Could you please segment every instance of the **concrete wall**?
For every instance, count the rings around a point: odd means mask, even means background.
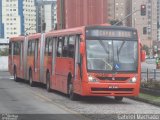
[[[8,71],[8,56],[0,56],[0,71]]]

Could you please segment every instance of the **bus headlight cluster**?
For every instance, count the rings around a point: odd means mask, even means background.
[[[88,81],[91,82],[98,82],[98,80],[90,75],[88,75]]]
[[[132,78],[131,78],[129,82],[132,83],[136,83],[137,79],[138,78],[134,77]]]

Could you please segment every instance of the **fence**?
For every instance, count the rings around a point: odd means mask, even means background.
[[[153,80],[160,81],[160,70],[158,69],[144,69],[146,70],[142,70],[141,75],[141,80],[144,81],[148,81]]]

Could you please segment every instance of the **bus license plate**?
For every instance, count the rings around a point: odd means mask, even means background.
[[[110,85],[109,88],[116,89],[119,87],[116,85]]]

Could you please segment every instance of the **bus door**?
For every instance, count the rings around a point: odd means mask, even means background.
[[[35,40],[35,44],[34,57],[34,66],[35,80],[38,81],[39,79],[39,74],[38,69],[39,71],[38,62],[38,49],[39,43],[39,39],[37,39]]]
[[[13,52],[14,46],[13,42],[10,41],[9,44],[9,71],[12,75],[13,73],[12,74],[13,67]]]
[[[55,74],[55,81],[56,79],[55,84],[55,88],[58,90],[63,92],[62,87],[62,80],[63,74],[65,67],[64,59],[62,57],[62,53],[63,41],[62,37],[58,37],[57,39],[57,43],[56,47],[57,45],[56,55],[56,59]]]
[[[23,64],[24,61],[23,60],[23,52],[24,42],[20,42],[20,75],[22,79],[24,75],[23,66],[24,62]]]
[[[40,49],[41,47],[40,52],[40,58],[38,62],[40,62],[39,66],[40,72],[40,76],[39,74],[40,78],[39,79],[41,83],[45,83],[46,82],[44,77],[45,71],[44,67],[45,69],[44,64],[44,58],[45,44],[45,35],[43,34],[41,35],[40,46],[41,46]]]
[[[17,76],[21,76],[21,70],[20,72],[21,68],[20,70],[21,62],[21,45],[22,47],[21,43],[23,42],[19,41],[15,41],[17,42],[14,42],[14,55],[13,59],[14,63],[16,66],[16,68]]]
[[[56,83],[55,80],[56,82],[55,77],[55,68],[56,60],[55,62],[56,58],[56,46],[57,40],[56,42],[57,38],[52,38],[53,40],[52,46],[53,44],[52,51],[52,75],[51,84],[51,88],[56,89],[54,88]]]
[[[74,72],[74,87],[76,92],[80,92],[81,88],[80,85],[81,87],[81,81],[82,83],[80,75],[81,70],[80,72],[81,67],[80,69],[81,65],[80,64],[81,61],[80,58],[81,60],[80,55],[80,35],[77,35],[76,38],[75,53],[75,64],[74,69],[75,67]]]
[[[28,44],[28,39],[29,38],[25,37],[24,44],[24,48],[23,52],[24,56],[23,59],[23,63],[24,75],[24,79],[27,79],[28,72],[27,67],[27,58]]]

